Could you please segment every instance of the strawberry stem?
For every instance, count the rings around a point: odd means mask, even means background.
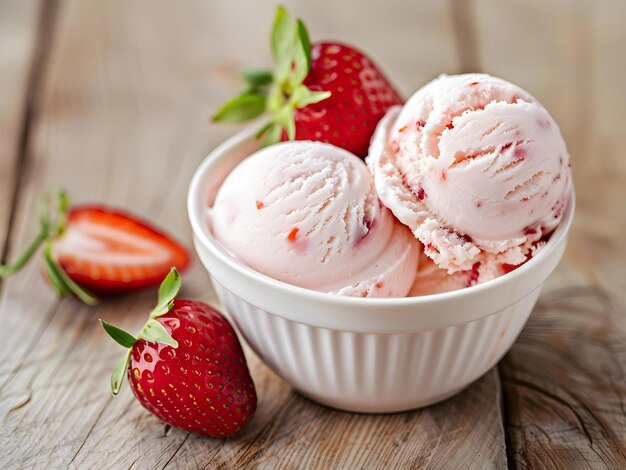
[[[48,229],[42,226],[39,231],[36,237],[18,259],[12,263],[7,265],[0,265],[0,278],[5,278],[21,270],[36,252],[43,243],[49,237]]]
[[[54,193],[44,195],[39,203],[40,225],[39,231],[36,237],[22,254],[13,263],[6,265],[0,265],[0,278],[7,277],[17,272],[23,268],[43,243],[50,238],[59,236],[64,231],[67,217],[68,203],[66,192],[59,190]],[[55,218],[51,212],[51,202],[56,199]]]
[[[170,311],[173,306],[173,302],[180,290],[182,282],[180,274],[176,268],[172,268],[159,287],[157,305],[150,314],[150,318],[152,319],[165,314]]]
[[[130,348],[122,359],[115,366],[110,379],[111,389],[114,396],[118,394],[120,389],[123,382],[123,379],[127,370],[130,357]]]
[[[109,335],[113,339],[124,348],[130,348],[136,343],[137,339],[125,331],[101,319],[99,319],[101,325]]]
[[[136,337],[115,326],[108,323],[100,319],[100,323],[110,337],[119,344],[128,350],[122,359],[118,362],[113,370],[110,381],[113,395],[117,395],[122,384],[124,376],[127,370],[130,357],[130,351],[137,341],[141,339],[150,342],[166,344],[174,348],[178,348],[178,343],[170,334],[166,329],[156,318],[165,314],[173,308],[174,304],[174,300],[180,289],[181,285],[181,278],[180,274],[176,268],[172,268],[161,284],[159,289],[157,305],[151,312],[148,320],[140,330]]]
[[[76,284],[54,258],[52,242],[49,239],[44,250],[44,262],[48,278],[59,295],[67,295],[72,294],[84,303],[88,305],[94,305],[99,302],[98,298],[88,291]]]
[[[264,70],[249,71],[242,74],[248,85],[245,91],[222,107],[213,117],[213,121],[239,123],[255,118],[264,113],[269,114],[268,121],[257,134],[257,138],[263,138],[263,145],[269,145],[280,141],[284,133],[290,141],[296,138],[295,118],[295,110],[326,99],[332,94],[328,91],[311,91],[304,83],[311,69],[311,45],[306,26],[302,20],[292,18],[283,6],[279,6],[276,11],[271,37],[271,47],[276,66],[276,72],[272,73]]]

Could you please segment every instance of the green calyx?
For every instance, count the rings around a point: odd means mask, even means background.
[[[59,295],[73,295],[88,305],[92,305],[98,302],[97,298],[92,294],[79,286],[73,281],[55,259],[53,246],[54,242],[64,234],[67,224],[67,216],[69,208],[69,199],[65,191],[59,190],[44,196],[41,200],[39,206],[39,217],[40,223],[39,230],[35,238],[23,253],[12,264],[0,265],[0,278],[5,278],[17,272],[24,267],[42,245],[44,246],[43,256],[45,273],[52,286]]]
[[[175,348],[178,348],[178,342],[174,340],[162,324],[156,318],[169,312],[173,307],[175,298],[180,290],[181,284],[181,277],[176,268],[172,268],[159,287],[157,306],[151,312],[148,320],[144,325],[136,336],[131,335],[123,330],[100,319],[101,325],[113,340],[128,350],[124,356],[117,364],[112,373],[110,382],[113,395],[117,395],[121,387],[129,363],[131,350],[137,341],[141,339],[150,342],[167,344]]]
[[[327,91],[312,91],[303,84],[311,69],[311,45],[305,24],[299,19],[293,19],[283,7],[279,6],[276,12],[271,37],[271,47],[276,66],[276,73],[265,70],[244,71],[242,75],[248,87],[238,96],[224,105],[213,117],[213,121],[236,123],[247,121],[266,113],[270,116],[269,120],[260,130],[256,137],[263,137],[264,146],[280,141],[283,130],[290,140],[294,140],[296,132],[294,117],[295,110],[327,99],[332,94]]]

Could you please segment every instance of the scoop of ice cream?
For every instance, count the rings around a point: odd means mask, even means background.
[[[464,271],[460,271],[450,274],[446,270],[439,268],[424,252],[420,256],[417,273],[413,284],[408,295],[409,297],[435,294],[453,291],[473,285],[477,282],[478,276],[477,270]]]
[[[442,76],[423,87],[402,107],[392,108],[379,124],[371,144],[368,161],[380,199],[414,234],[424,245],[425,252],[439,267],[451,272],[471,270],[476,263],[482,263],[484,273],[495,270],[484,265],[519,264],[525,260],[534,243],[557,226],[562,216],[569,193],[570,178],[569,156],[557,124],[545,109],[527,92],[504,80],[482,74],[468,74],[455,76]]]
[[[444,293],[472,286],[495,278],[508,272],[512,267],[493,264],[487,265],[485,270],[485,265],[475,264],[471,270],[448,273],[448,271],[439,267],[423,252],[420,255],[416,277],[407,297]]]
[[[405,296],[413,282],[419,253],[419,244],[406,227],[396,221],[390,211],[381,205],[374,189],[372,177],[364,163],[349,152],[327,144],[303,141],[281,143],[260,150],[239,164],[228,176],[219,190],[211,214],[212,229],[216,238],[239,259],[255,270],[284,282],[320,291],[355,296],[382,297]]]
[[[519,265],[500,264],[495,262],[487,263],[475,263],[471,270],[450,273],[446,270],[441,268],[422,251],[419,257],[418,267],[414,282],[407,296],[409,297],[436,294],[452,291],[476,285],[491,280],[515,270]],[[542,240],[533,245],[525,260],[527,261],[545,246],[546,242]]]

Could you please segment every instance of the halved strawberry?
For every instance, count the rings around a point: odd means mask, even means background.
[[[134,290],[159,284],[173,265],[181,272],[189,265],[190,257],[187,251],[180,245],[156,229],[134,216],[115,209],[95,205],[74,207],[69,211],[67,227],[62,237],[55,240],[53,250],[54,257],[66,273],[78,284],[94,293],[103,295]]]
[[[271,37],[272,52],[277,65],[275,72],[257,70],[244,72],[243,77],[249,85],[239,96],[224,105],[214,116],[215,121],[242,122],[256,117],[264,113],[270,114],[268,121],[258,134],[264,136],[264,144],[268,145],[283,140],[314,140],[329,143],[345,149],[361,157],[366,156],[370,140],[378,122],[390,107],[403,102],[399,94],[371,59],[353,47],[333,42],[310,43],[306,27],[300,19],[293,20],[283,7],[278,7]]]
[[[68,197],[62,190],[52,195],[46,195],[40,207],[40,229],[35,239],[21,256],[12,264],[0,266],[0,278],[7,277],[21,269],[40,247],[44,244],[44,274],[54,289],[61,295],[74,295],[87,304],[97,303],[97,299],[93,294],[105,295],[125,292],[158,285],[173,266],[181,271],[187,268],[190,262],[190,257],[186,249],[161,232],[130,214],[100,205],[76,207],[70,210]]]

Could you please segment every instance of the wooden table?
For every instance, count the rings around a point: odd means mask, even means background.
[[[626,107],[626,5],[622,0],[602,1],[539,0],[321,1],[283,1],[307,21],[314,38],[339,37],[370,52],[407,95],[441,72],[486,71],[521,84],[545,104],[560,125],[571,153],[578,198],[577,214],[564,260],[550,279],[526,328],[504,361],[458,396],[428,409],[396,415],[366,416],[329,410],[301,397],[246,350],[259,396],[258,412],[252,423],[234,439],[223,441],[197,437],[164,425],[136,403],[127,388],[114,400],[108,390],[108,376],[121,351],[98,326],[98,317],[136,331],[154,301],[154,291],[117,299],[89,308],[72,299],[59,300],[43,282],[36,263],[0,285],[0,468],[220,468],[258,466],[268,468],[333,467],[356,468],[626,468],[626,153],[617,140],[625,135],[623,114]],[[192,173],[207,152],[235,130],[208,123],[212,111],[239,88],[238,69],[270,64],[267,42],[275,2],[110,0],[106,2],[68,0],[0,1],[0,252],[5,262],[23,250],[36,231],[35,208],[38,196],[46,189],[65,186],[76,201],[103,201],[144,215],[190,242],[184,197]],[[197,261],[184,280],[184,295],[217,304],[206,274]]]

